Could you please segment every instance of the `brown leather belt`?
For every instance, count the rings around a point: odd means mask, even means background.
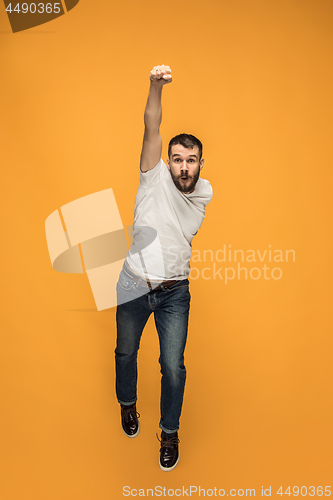
[[[136,284],[144,283],[150,290],[161,290],[163,284],[163,288],[168,288],[174,284],[177,283],[177,280],[171,280],[159,282],[157,282],[141,279],[143,278],[131,276],[133,280]],[[153,286],[156,284],[158,286]]]
[[[162,285],[164,289],[165,288],[168,288],[174,284],[179,280],[170,280],[159,282],[161,281],[154,281],[146,280],[137,275],[136,275],[127,267],[129,266],[125,264],[125,271],[133,280],[135,284],[139,284],[142,283],[146,285],[150,290],[162,290]],[[153,285],[158,284],[157,287]]]

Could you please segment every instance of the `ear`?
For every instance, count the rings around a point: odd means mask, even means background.
[[[205,159],[204,161],[203,157],[200,161],[200,170],[203,168],[204,164]]]
[[[168,156],[167,161],[167,166],[170,171],[170,160]]]

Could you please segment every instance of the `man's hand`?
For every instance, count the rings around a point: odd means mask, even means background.
[[[160,86],[171,82],[172,81],[171,70],[169,66],[161,65],[159,66],[155,66],[152,70],[150,74],[150,78],[151,84]]]

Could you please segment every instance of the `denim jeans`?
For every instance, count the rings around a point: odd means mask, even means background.
[[[179,422],[182,406],[186,375],[186,369],[184,363],[184,353],[187,337],[190,302],[189,282],[187,279],[178,281],[169,287],[159,290],[151,290],[144,284],[134,282],[128,267],[124,264],[117,285],[117,299],[118,303],[116,316],[117,326],[117,343],[115,351],[116,369],[116,390],[118,402],[124,405],[129,405],[137,402],[137,356],[142,333],[149,317],[153,311],[160,346],[161,390],[160,408],[161,416],[159,427],[167,433],[174,432],[179,429]]]

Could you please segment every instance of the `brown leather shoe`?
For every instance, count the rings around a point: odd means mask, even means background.
[[[159,440],[161,444],[160,452],[159,465],[162,471],[169,471],[174,469],[178,463],[179,459],[179,452],[178,445],[180,441],[178,438],[178,433],[176,432],[169,434],[162,431],[161,436],[161,440]]]
[[[121,420],[122,428],[127,437],[134,438],[139,434],[140,428],[140,424],[138,420],[140,414],[136,410],[136,404],[131,405],[121,405]]]

